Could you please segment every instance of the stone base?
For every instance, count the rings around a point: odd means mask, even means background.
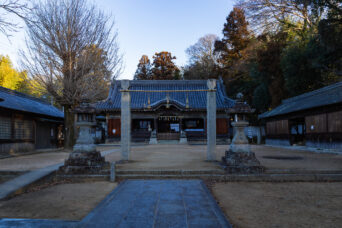
[[[243,152],[234,152],[230,150],[226,151],[226,155],[222,158],[222,162],[225,167],[225,170],[229,173],[247,173],[245,174],[251,173],[249,174],[262,173],[264,170],[264,168],[257,159],[254,153],[252,152],[247,153]]]
[[[85,151],[75,151],[70,154],[68,159],[65,161],[64,166],[60,167],[59,172],[66,174],[102,174],[109,173],[109,163],[105,161],[104,157],[102,157],[100,152],[96,151],[87,152]]]
[[[188,138],[180,138],[179,143],[180,144],[188,144],[187,139]]]
[[[91,152],[96,151],[96,146],[93,144],[78,144],[74,145],[73,149],[74,153],[75,151],[86,152]]]
[[[151,136],[149,143],[149,144],[154,145],[154,144],[158,144],[157,138],[153,137],[153,139]]]

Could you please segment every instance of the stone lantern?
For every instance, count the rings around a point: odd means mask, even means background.
[[[101,156],[100,152],[96,151],[96,147],[94,143],[94,139],[91,134],[92,127],[96,126],[96,112],[95,108],[92,104],[86,103],[82,103],[81,105],[74,109],[76,119],[75,125],[79,130],[78,139],[77,137],[76,143],[73,148],[73,151],[65,162],[64,166],[60,168],[66,173],[83,174],[95,173],[99,173],[107,163],[106,163],[104,158]]]
[[[263,171],[263,168],[260,164],[255,155],[251,150],[246,136],[244,130],[249,124],[246,119],[246,115],[255,111],[245,102],[243,102],[243,94],[239,93],[235,104],[232,108],[227,111],[234,115],[234,121],[232,125],[234,129],[234,136],[229,150],[227,150],[225,155],[226,156],[222,157],[223,164],[228,173],[259,173]]]

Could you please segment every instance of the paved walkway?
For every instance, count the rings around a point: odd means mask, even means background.
[[[86,217],[81,222],[81,227],[120,227],[124,228],[129,227],[171,227],[175,228],[180,227],[216,227],[231,227],[205,185],[201,180],[132,180],[124,182],[120,185],[96,208]]]
[[[0,184],[0,200],[14,193],[18,190],[48,175],[57,170],[58,170],[59,167],[63,165],[63,163],[61,163],[54,165],[50,166],[40,169],[29,172],[19,176],[2,184]]]
[[[201,180],[129,180],[122,183],[111,193],[90,213],[81,222],[73,221],[43,220],[25,219],[0,219],[0,227],[19,227],[24,225],[26,227],[96,227],[145,228],[166,228],[170,227],[175,228],[185,228],[192,227],[197,228],[204,227],[223,228],[231,226],[225,217],[207,188]]]

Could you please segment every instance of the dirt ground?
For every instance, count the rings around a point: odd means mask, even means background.
[[[205,162],[206,156],[206,145],[147,145],[143,146],[131,147],[131,158],[132,162],[118,165],[119,169],[133,170],[146,169],[169,169],[198,170],[217,169],[221,169],[217,163]],[[255,153],[261,164],[269,170],[275,170],[273,169],[283,170],[285,169],[297,171],[304,170],[342,170],[342,155],[330,154],[321,154],[308,151],[296,150],[259,145],[252,145],[251,150]],[[301,160],[280,160],[263,158],[263,156],[298,156],[302,158]],[[221,157],[224,156],[225,152],[228,148],[228,145],[217,145],[216,150],[216,156],[217,160],[221,160]],[[106,156],[106,161],[119,161],[121,158],[121,153],[119,150]]]
[[[63,184],[57,185],[34,192],[26,193],[5,201],[0,201],[0,218],[28,218],[74,220],[80,220],[84,217],[102,201],[117,185],[117,183],[105,182],[91,182],[89,183],[81,183]]]
[[[206,145],[165,145],[146,145],[132,146],[131,151],[131,162],[123,164],[118,164],[118,169],[135,170],[143,169],[166,170],[178,169],[187,170],[206,170],[221,169],[218,163],[206,162]],[[322,154],[306,151],[260,145],[252,145],[251,148],[255,153],[261,164],[269,170],[277,169],[302,170],[342,170],[342,155],[330,154]],[[63,151],[57,152],[50,152],[0,159],[0,171],[27,171],[36,169],[63,162],[69,156],[69,152]],[[119,161],[121,158],[120,146],[98,146],[96,150],[103,151],[107,151],[115,149],[117,150],[105,156],[107,161]],[[218,161],[220,161],[225,152],[230,147],[227,145],[217,145],[215,154]],[[298,156],[304,158],[300,160],[280,160],[263,158],[263,156]]]
[[[342,221],[342,216],[341,212],[342,206],[342,183],[292,183],[263,183],[241,182],[233,183],[217,183],[213,185],[212,192],[231,223],[236,227],[242,228],[257,227],[280,227],[316,227],[325,228],[341,227]]]
[[[296,150],[278,147],[274,147],[262,145],[252,145],[251,149],[256,155],[261,164],[268,169],[280,169],[303,170],[342,170],[342,154],[329,154],[317,153],[308,151]],[[304,158],[301,160],[285,160],[267,159],[262,157],[265,156],[298,156]]]
[[[71,150],[64,150],[62,151],[52,151],[27,155],[23,155],[15,157],[0,159],[0,171],[29,171],[37,169],[56,164],[64,162],[68,157]],[[103,151],[117,149],[120,147],[106,146],[98,146],[97,149],[99,151]]]
[[[141,170],[145,169],[156,170],[176,170],[180,169],[185,170],[210,170],[221,169],[218,163],[206,162],[206,146],[188,145],[148,145],[144,146],[131,147],[131,158],[132,162],[117,165],[118,169],[125,170]],[[117,161],[121,159],[121,152],[119,151],[110,154],[105,157],[107,161]],[[216,156],[219,160],[224,154],[224,151],[218,147],[216,152]]]
[[[63,162],[68,157],[69,153],[65,152],[46,152],[48,153],[43,153],[28,155],[21,156],[2,159],[0,159],[0,171],[24,171],[33,170],[60,163]]]

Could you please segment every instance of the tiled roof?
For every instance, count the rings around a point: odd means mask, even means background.
[[[318,107],[330,105],[338,103],[342,103],[342,81],[335,84],[328,86],[322,88],[311,92],[305,93],[301,95],[284,100],[283,100],[281,105],[272,110],[259,115],[259,119],[271,117],[290,113]]]
[[[182,108],[186,108],[186,100],[188,96],[189,110],[202,110],[206,109],[207,91],[195,91],[193,92],[131,92],[131,106],[132,110],[142,110],[148,106],[148,99],[150,99],[150,105],[152,108],[166,102],[167,98],[171,104],[174,104]],[[130,90],[160,91],[161,90],[204,90],[208,89],[206,80],[134,80],[130,82]],[[116,111],[120,110],[121,104],[121,81],[115,81],[111,86],[108,98],[104,101],[98,102],[96,108],[100,111]],[[216,93],[217,109],[222,110],[228,109],[234,105],[236,101],[227,97],[224,86],[221,80],[217,80],[217,89]]]
[[[0,100],[3,99],[3,101],[0,101],[0,107],[15,110],[32,113],[39,114],[47,116],[60,118],[64,118],[64,116],[63,112],[46,102],[40,99],[12,90],[5,88],[0,86]]]

